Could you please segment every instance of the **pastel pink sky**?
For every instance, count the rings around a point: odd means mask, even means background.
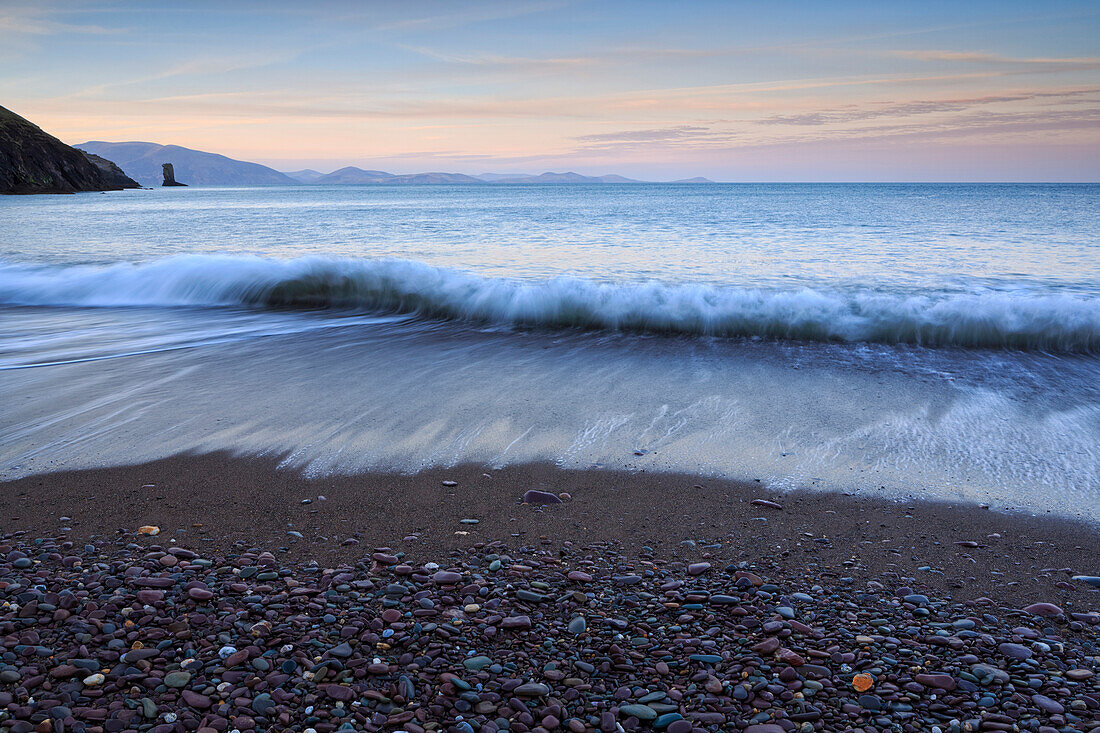
[[[842,3],[634,2],[258,2],[6,1],[0,7],[0,102],[68,142],[141,140],[197,148],[290,170],[311,167],[324,172],[350,164],[402,173],[435,170],[471,173],[569,171],[662,179],[702,175],[718,180],[1100,180],[1100,7],[1094,2]]]

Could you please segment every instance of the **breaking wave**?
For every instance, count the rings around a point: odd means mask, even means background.
[[[184,306],[327,307],[414,314],[431,318],[528,327],[577,328],[720,337],[750,337],[849,342],[872,342],[1090,353],[1100,352],[1100,298],[1075,295],[992,291],[969,293],[893,293],[870,290],[772,290],[685,283],[607,283],[568,276],[535,281],[491,278],[411,261],[388,259],[305,258],[285,260],[238,256],[185,255],[141,264],[120,263],[106,266],[32,266],[0,263],[0,303],[10,305],[99,307]]]

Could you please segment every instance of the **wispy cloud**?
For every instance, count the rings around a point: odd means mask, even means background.
[[[1100,87],[1061,91],[1036,91],[1018,94],[989,96],[973,98],[936,100],[921,100],[875,105],[850,105],[840,109],[785,115],[774,115],[758,120],[756,124],[767,125],[818,126],[839,123],[845,123],[883,118],[899,118],[940,113],[956,112],[987,105],[1029,101],[1043,99],[1066,99],[1100,93]]]
[[[432,59],[451,64],[471,66],[484,69],[494,68],[526,70],[545,69],[569,69],[596,64],[597,58],[588,56],[558,57],[524,57],[487,54],[460,54],[436,50],[428,47],[402,44],[395,44],[396,46]]]
[[[521,3],[497,1],[473,7],[464,5],[453,11],[415,16],[377,24],[373,29],[379,31],[412,30],[420,31],[444,29],[535,14],[557,9],[569,4],[568,2],[540,2],[534,1]]]
[[[43,4],[34,5],[10,5],[6,7],[0,7],[0,32],[11,34],[22,34],[36,36],[48,36],[64,34],[118,35],[124,32],[123,28],[102,26],[96,24],[63,22],[57,18],[63,14],[63,9]]]
[[[686,125],[665,128],[641,130],[628,130],[606,133],[584,135],[573,138],[577,141],[584,143],[654,142],[664,142],[676,140],[693,140],[705,137],[710,134],[710,129],[706,127]]]
[[[170,64],[159,71],[91,86],[76,91],[68,96],[91,98],[103,96],[111,91],[180,77],[191,79],[198,77],[213,75],[221,75],[243,70],[261,68],[288,61],[296,57],[298,53],[291,51],[284,51],[267,54],[232,54],[212,56],[206,55]],[[226,99],[233,97],[235,93],[193,95],[209,99],[220,98]],[[184,98],[183,96],[160,98],[178,100]]]
[[[944,62],[985,66],[1004,69],[1006,73],[1054,73],[1071,71],[1100,69],[1100,57],[1016,57],[980,51],[923,50],[899,50],[891,52],[894,56],[928,62]]]

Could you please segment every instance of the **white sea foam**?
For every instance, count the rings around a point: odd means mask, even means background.
[[[524,327],[579,328],[722,337],[753,337],[850,342],[864,341],[946,346],[1034,349],[1055,352],[1100,352],[1100,299],[1081,295],[998,291],[903,293],[871,289],[831,290],[818,289],[776,290],[688,283],[634,282],[610,283],[566,276],[534,281],[495,278],[398,259],[303,258],[283,260],[244,256],[182,255],[140,264],[121,263],[105,266],[34,266],[0,263],[0,303],[11,305],[99,307],[164,306],[333,307],[418,314],[425,317]]]

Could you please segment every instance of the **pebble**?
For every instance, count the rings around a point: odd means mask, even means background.
[[[1061,714],[1065,712],[1065,707],[1056,701],[1046,696],[1039,694],[1031,695],[1031,700],[1042,710],[1050,714]]]
[[[1056,617],[1064,615],[1063,610],[1056,605],[1044,602],[1032,604],[1022,609],[1025,613],[1043,617]]]
[[[527,683],[518,686],[514,689],[514,693],[519,696],[528,697],[541,697],[549,694],[549,687],[541,683]]]
[[[164,676],[164,684],[173,688],[184,688],[190,681],[192,676],[191,673],[184,671],[173,671]]]
[[[503,619],[500,624],[502,628],[509,629],[523,629],[530,628],[532,625],[531,617],[524,615],[518,616],[511,616]]]
[[[1031,650],[1017,643],[1006,642],[999,645],[998,650],[1005,656],[1017,660],[1023,660],[1030,659],[1033,655]]]
[[[620,717],[633,717],[643,721],[647,721],[654,720],[658,717],[658,713],[652,708],[646,705],[636,704],[629,704],[619,708]]]
[[[487,656],[476,656],[465,659],[463,663],[467,670],[478,671],[492,664],[492,659]]]
[[[346,641],[333,647],[328,651],[332,656],[343,659],[349,658],[353,653],[352,647]]]
[[[551,492],[532,489],[525,492],[522,499],[523,503],[540,505],[555,504],[561,504],[562,500],[559,496]]]
[[[913,679],[918,683],[927,687],[937,688],[949,691],[956,689],[956,680],[949,675],[945,674],[916,674]]]
[[[442,570],[435,573],[432,577],[433,582],[438,585],[452,585],[456,584],[462,580],[461,574],[451,571],[444,571]]]

